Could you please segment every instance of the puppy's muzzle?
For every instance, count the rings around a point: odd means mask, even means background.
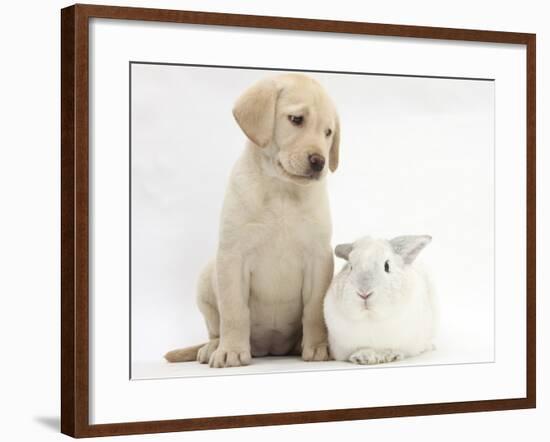
[[[310,166],[310,167],[314,172],[318,173],[322,171],[325,165],[325,158],[322,156],[318,154],[310,154],[308,158]]]

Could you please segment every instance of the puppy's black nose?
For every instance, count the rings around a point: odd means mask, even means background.
[[[309,156],[309,161],[311,169],[316,172],[320,172],[323,170],[325,163],[325,158],[322,156],[318,154],[312,154],[310,155]]]

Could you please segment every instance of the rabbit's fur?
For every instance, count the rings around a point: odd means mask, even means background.
[[[341,271],[334,278],[324,301],[324,312],[329,334],[329,347],[333,359],[363,364],[374,364],[388,362],[416,355],[433,348],[433,340],[436,328],[437,312],[434,289],[426,272],[414,261],[419,252],[431,241],[431,236],[401,236],[390,240],[376,239],[364,237],[352,244],[343,244],[336,247],[336,255],[348,261]]]

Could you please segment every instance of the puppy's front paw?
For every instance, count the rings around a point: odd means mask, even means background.
[[[327,361],[331,358],[329,357],[328,344],[326,343],[315,345],[304,345],[302,352],[302,359],[305,361]]]
[[[217,368],[231,367],[235,367],[249,365],[251,361],[251,355],[249,350],[235,350],[219,347],[214,351],[213,351],[210,357],[209,362],[210,367]]]
[[[383,363],[391,362],[403,359],[404,355],[402,353],[391,350],[377,350],[369,348],[365,348],[357,351],[351,354],[349,358],[350,362],[363,365],[371,365]]]

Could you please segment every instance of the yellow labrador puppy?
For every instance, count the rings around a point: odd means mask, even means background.
[[[205,269],[200,277],[198,291],[198,304],[207,324],[210,341],[206,344],[169,352],[164,357],[171,362],[198,360],[213,367],[230,367],[250,364],[252,356],[300,354],[305,361],[322,361],[328,359],[327,334],[323,316],[323,299],[333,274],[333,261],[331,245],[331,221],[325,179],[328,170],[334,171],[338,166],[339,143],[339,123],[335,107],[318,82],[304,75],[286,74],[263,80],[252,86],[238,99],[233,110],[234,117],[249,140],[245,150],[232,171],[222,211],[217,256]]]

